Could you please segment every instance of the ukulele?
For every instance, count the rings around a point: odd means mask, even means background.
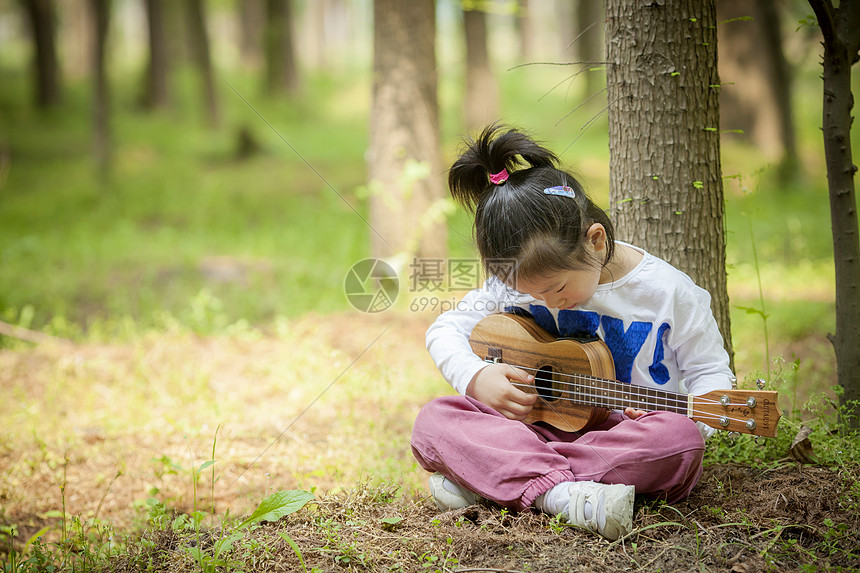
[[[533,319],[513,314],[494,314],[481,319],[470,336],[470,345],[475,353],[489,362],[499,362],[518,367],[534,375],[534,383],[511,382],[516,386],[539,397],[524,423],[542,421],[564,431],[577,431],[604,422],[612,409],[632,408],[647,411],[660,410],[678,413],[717,429],[769,437],[775,437],[779,415],[776,391],[716,390],[698,396],[682,394],[615,381],[614,361],[607,346],[597,338],[586,342],[566,338],[557,339],[536,324]]]

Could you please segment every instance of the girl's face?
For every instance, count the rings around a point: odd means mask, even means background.
[[[582,268],[565,270],[530,279],[517,277],[515,289],[544,302],[547,307],[561,309],[569,309],[577,306],[587,301],[594,293],[598,284],[611,280],[605,269],[595,262],[595,265]],[[595,261],[603,261],[606,247],[606,235],[604,227],[599,224],[593,224],[589,229],[586,235],[586,242],[584,248],[588,251],[588,255]]]
[[[561,309],[570,309],[587,301],[594,293],[601,277],[601,268],[587,268],[579,270],[566,270],[548,275],[539,279],[531,280],[518,279],[516,289],[537,299],[543,301],[547,307]]]

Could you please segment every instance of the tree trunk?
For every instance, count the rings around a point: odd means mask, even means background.
[[[575,52],[579,61],[588,62],[599,62],[604,60],[603,19],[603,3],[590,0],[579,0],[576,7],[574,32],[575,36]],[[601,88],[600,83],[601,74],[589,70],[584,72],[585,92],[586,97],[593,95]],[[596,64],[588,67],[597,67]]]
[[[328,35],[327,30],[327,23],[329,7],[329,0],[315,0],[308,4],[306,13],[307,25],[311,32],[307,36],[306,41],[310,65],[316,69],[323,70],[327,68],[329,63],[329,50],[327,44]]]
[[[292,21],[292,9],[290,0],[267,0],[267,15],[265,40],[267,73],[266,78],[266,88],[269,95],[293,92],[298,88],[298,77],[293,46]]]
[[[853,95],[851,89],[851,66],[858,61],[860,45],[860,3],[843,1],[837,10],[829,0],[808,0],[818,19],[824,38],[823,77],[823,124],[824,146],[831,211],[835,268],[836,333],[830,337],[835,351],[838,381],[844,391],[840,399],[843,404],[855,403],[855,410],[849,421],[852,428],[860,427],[860,350],[860,245],[854,177],[857,168],[853,163],[850,133],[852,122]]]
[[[529,5],[529,0],[518,0],[516,19],[515,24],[520,43],[520,57],[522,62],[530,62],[533,57],[534,51],[534,37],[532,29],[532,20]]]
[[[778,10],[772,0],[759,0],[753,3],[743,0],[721,0],[718,4],[718,32],[720,77],[724,80],[720,95],[721,129],[728,131],[742,131],[741,137],[753,143],[771,159],[780,161],[785,168],[782,173],[789,176],[797,160],[791,101],[790,70],[783,52]]]
[[[642,247],[689,274],[695,282],[711,293],[713,310],[729,353],[733,357],[725,265],[724,206],[720,159],[715,0],[656,0],[648,3],[607,0],[606,8],[608,115],[610,135],[610,204],[619,237]]]
[[[149,56],[143,101],[144,106],[148,109],[164,108],[168,105],[169,97],[168,79],[169,77],[168,46],[165,35],[163,1],[159,0],[146,0],[146,9],[148,20],[149,50]]]
[[[203,84],[203,92],[208,123],[212,127],[217,127],[219,120],[219,110],[214,81],[214,73],[212,64],[204,11],[203,0],[187,0],[187,21],[189,29],[189,39],[191,43],[191,50]]]
[[[238,4],[240,28],[240,50],[243,66],[250,67],[255,69],[263,62],[261,42],[265,23],[263,0],[240,0]]]
[[[107,37],[110,18],[111,0],[91,0],[90,4],[93,17],[95,40],[93,44],[93,103],[94,143],[96,163],[100,174],[103,178],[107,175],[110,166],[111,148],[109,93],[106,67]]]
[[[59,69],[56,47],[56,12],[53,0],[23,0],[23,4],[26,11],[32,35],[34,51],[32,64],[35,87],[35,104],[41,108],[47,108],[60,102],[60,92]]]
[[[371,112],[369,167],[370,188],[374,190],[370,202],[371,243],[373,256],[382,258],[400,255],[442,259],[446,252],[446,226],[440,216],[434,216],[445,197],[441,159],[437,95],[437,73],[435,59],[435,0],[374,0],[374,76]]]
[[[781,21],[778,8],[773,0],[761,0],[752,4],[756,7],[756,17],[762,25],[762,34],[764,38],[764,48],[769,63],[767,67],[778,116],[777,122],[780,140],[783,148],[783,156],[781,161],[783,180],[793,175],[798,165],[796,138],[792,108],[792,92],[791,69],[783,51],[781,31]]]
[[[492,69],[487,47],[487,36],[486,13],[477,9],[463,11],[466,49],[466,73],[465,118],[467,127],[471,130],[481,127],[498,119],[498,88]]]

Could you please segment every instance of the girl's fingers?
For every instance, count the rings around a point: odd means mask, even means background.
[[[639,410],[633,408],[629,407],[624,410],[625,415],[631,419],[635,419],[645,414],[647,412]]]
[[[537,398],[536,394],[523,391],[520,387],[514,385],[511,392],[508,397],[512,404],[516,405],[517,410],[524,410],[521,416],[525,416],[531,409]],[[518,381],[519,383],[531,385],[534,381],[534,377],[530,374],[523,370],[512,366],[508,366],[507,377],[512,381]]]
[[[513,378],[518,380],[522,382],[529,383],[533,382],[534,378],[531,374],[519,368],[508,365],[508,378]]]

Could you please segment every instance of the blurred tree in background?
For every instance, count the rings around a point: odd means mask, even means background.
[[[436,16],[434,0],[416,0],[406,3],[396,0],[375,0],[374,5],[374,41],[373,92],[370,123],[369,177],[372,190],[370,215],[372,255],[383,258],[406,254],[420,257],[442,259],[446,253],[446,227],[438,207],[446,194],[441,176],[442,172],[437,91],[437,69],[435,53]]]
[[[60,83],[60,74],[57,54],[56,39],[56,13],[53,0],[21,0],[27,16],[33,45],[33,51],[31,68],[35,87],[35,103],[41,107],[47,107],[59,103],[61,94]]]
[[[146,109],[157,109],[164,108],[169,104],[170,90],[170,61],[165,26],[165,13],[163,0],[146,0],[146,9],[148,37],[148,61],[144,86],[141,101]]]
[[[781,26],[782,14],[774,0],[760,0],[752,3],[741,0],[721,0],[717,2],[718,38],[721,87],[720,91],[721,129],[736,133],[753,143],[780,165],[779,176],[784,180],[795,175],[798,164],[795,126],[792,111],[791,71],[782,46]]]
[[[498,119],[499,109],[499,101],[498,87],[490,60],[487,43],[487,21],[485,7],[489,2],[468,0],[464,4],[463,13],[466,53],[465,108],[465,118],[467,129],[476,130]]]

